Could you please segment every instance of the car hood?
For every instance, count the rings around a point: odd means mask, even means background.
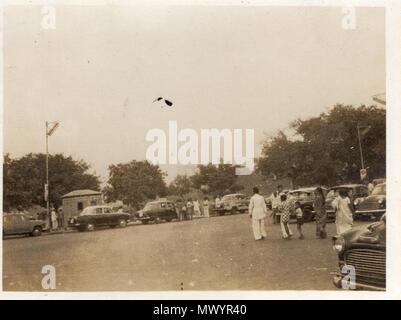
[[[385,246],[386,242],[386,225],[384,221],[380,221],[372,224],[356,227],[349,231],[343,234],[343,236],[347,243],[354,244],[358,243],[363,244],[370,244],[381,245]]]

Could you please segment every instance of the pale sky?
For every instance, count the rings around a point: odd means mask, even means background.
[[[192,128],[198,131],[203,128],[253,128],[255,132],[255,151],[259,154],[264,133],[270,134],[287,127],[292,120],[319,115],[336,103],[355,104],[373,104],[372,95],[385,91],[385,49],[384,8],[356,8],[356,30],[346,30],[342,28],[343,13],[340,7],[327,8],[186,6],[170,7],[119,7],[115,6],[83,7],[56,7],[56,30],[41,29],[41,7],[7,7],[4,12],[4,152],[19,157],[30,152],[45,152],[45,121],[59,120],[62,124],[50,138],[50,151],[84,159],[105,182],[109,164],[145,159],[146,148],[151,144],[145,140],[146,132],[153,128],[168,129],[168,120],[177,120],[179,129]],[[174,102],[173,108],[163,108],[151,102],[160,95]],[[178,171],[185,172],[182,167],[166,166],[170,181]]]

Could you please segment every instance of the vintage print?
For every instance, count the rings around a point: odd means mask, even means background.
[[[230,5],[185,5],[136,3],[132,5],[61,5],[55,4],[7,6],[3,7],[4,122],[2,203],[3,251],[3,291],[53,292],[220,291],[321,290],[342,293],[351,290],[386,291],[386,136],[385,7]]]

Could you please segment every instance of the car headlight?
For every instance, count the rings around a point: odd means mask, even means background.
[[[139,215],[139,217],[143,217],[143,212],[140,212]]]
[[[379,202],[377,203],[382,204],[383,203],[383,199],[381,199],[377,201]]]
[[[333,238],[333,250],[337,253],[339,253],[344,250],[345,244],[345,239],[341,236],[337,236]]]

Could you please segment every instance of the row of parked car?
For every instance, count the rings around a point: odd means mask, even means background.
[[[323,190],[326,195],[326,204],[325,204],[327,215],[329,219],[334,219],[335,213],[332,204],[334,199],[340,190],[346,190],[350,197],[354,208],[354,218],[362,220],[365,219],[374,219],[378,220],[386,212],[386,183],[383,182],[376,185],[370,195],[369,193],[368,186],[361,184],[347,184],[335,186],[328,189],[323,188]],[[304,213],[304,221],[310,221],[314,220],[315,214],[313,204],[315,197],[315,187],[310,187],[308,188],[302,188],[294,190],[285,190],[284,192],[290,195],[295,201],[299,201]],[[271,208],[271,198],[266,198],[267,205]]]

